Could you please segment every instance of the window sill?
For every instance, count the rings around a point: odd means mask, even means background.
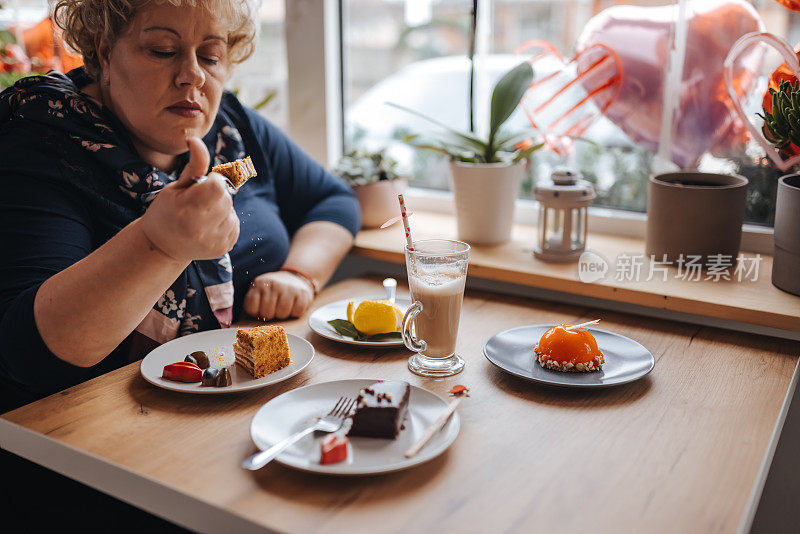
[[[644,255],[645,243],[641,238],[601,234],[590,230],[587,247],[609,261],[610,269],[605,279],[592,284],[579,281],[577,264],[552,264],[535,259],[531,253],[537,231],[533,225],[516,224],[511,242],[496,246],[473,246],[470,259],[470,275],[494,281],[505,282],[576,295],[754,325],[800,333],[800,299],[778,289],[771,284],[772,255],[762,254],[756,279],[751,275],[739,282],[733,277],[728,281],[693,281],[676,278],[678,271],[675,267],[668,268],[667,281],[659,274],[647,281],[648,263],[643,264],[639,281],[616,281],[613,262],[619,254]],[[399,264],[404,264],[403,245],[405,240],[401,224],[386,229],[363,230],[358,234],[352,254]],[[450,215],[418,210],[411,219],[411,227],[415,239],[456,237],[455,219]]]
[[[589,232],[636,238],[644,241],[646,233],[646,213],[591,206],[589,210],[588,221]],[[454,211],[453,197],[451,192],[438,190],[418,188],[410,188],[405,195],[408,205],[426,212],[452,215]],[[741,252],[756,253],[771,255],[773,251],[773,228],[751,224],[744,224],[742,230]],[[525,225],[537,225],[539,208],[537,202],[527,199],[517,199],[515,206],[515,222]]]

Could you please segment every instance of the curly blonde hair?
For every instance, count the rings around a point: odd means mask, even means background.
[[[195,6],[201,6],[211,13],[221,13],[226,16],[230,23],[230,30],[228,36],[228,45],[232,63],[238,63],[247,59],[254,51],[257,31],[255,17],[258,1],[250,0],[57,0],[54,9],[54,20],[63,31],[63,39],[67,46],[82,55],[87,73],[98,80],[101,69],[95,46],[95,38],[100,34],[106,38],[113,44],[124,31],[139,10],[150,3]]]

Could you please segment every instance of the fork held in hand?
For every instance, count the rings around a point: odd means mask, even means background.
[[[305,436],[313,432],[317,431],[329,433],[339,430],[355,404],[355,400],[348,397],[340,397],[335,405],[327,415],[321,418],[313,425],[286,438],[268,449],[255,454],[244,460],[242,464],[243,468],[251,470],[258,470],[272,460],[286,448],[290,446]]]

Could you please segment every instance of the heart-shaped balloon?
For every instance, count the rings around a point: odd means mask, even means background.
[[[679,91],[679,103],[673,121],[671,159],[682,167],[694,166],[701,155],[731,133],[731,127],[738,126],[724,81],[724,60],[736,40],[747,33],[763,31],[763,25],[755,9],[744,0],[685,0],[687,8],[687,28],[686,49]],[[616,124],[634,141],[656,153],[661,135],[661,125],[668,65],[678,11],[675,6],[647,7],[615,6],[602,11],[587,23],[576,45],[577,53],[601,45],[615,51],[621,64],[622,82],[618,97],[609,105],[605,115]],[[763,56],[763,48],[753,47],[736,59],[737,80],[734,85],[737,98],[748,98],[754,91]],[[591,67],[591,62],[578,57],[578,75]],[[590,76],[580,80],[590,94],[596,88]]]
[[[539,51],[528,60],[538,74],[519,104],[533,127],[545,133],[545,143],[559,152],[559,145],[569,140],[558,140],[562,136],[581,136],[594,120],[606,111],[619,92],[621,84],[621,67],[616,53],[603,45],[593,46],[583,50],[570,60],[566,62],[557,49],[549,42],[539,39],[525,42],[515,52],[521,54],[535,50]],[[584,77],[592,79],[592,90],[587,92],[583,85],[577,82]],[[579,74],[576,67],[579,60],[591,66]]]
[[[787,171],[796,165],[800,164],[800,155],[796,155],[784,160],[778,151],[766,140],[761,131],[745,113],[735,87],[737,61],[741,54],[759,44],[765,44],[771,46],[781,54],[789,70],[797,77],[800,72],[800,61],[792,48],[786,41],[775,35],[764,32],[754,32],[741,37],[733,46],[724,62],[726,87],[736,112],[742,122],[747,128],[752,138],[759,143],[776,166],[782,170]]]

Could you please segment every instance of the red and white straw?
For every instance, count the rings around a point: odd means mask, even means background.
[[[409,250],[412,251],[414,250],[412,243],[410,228],[405,204],[403,194],[398,194],[398,198],[400,206],[401,212],[401,216],[404,227],[407,244]]]

